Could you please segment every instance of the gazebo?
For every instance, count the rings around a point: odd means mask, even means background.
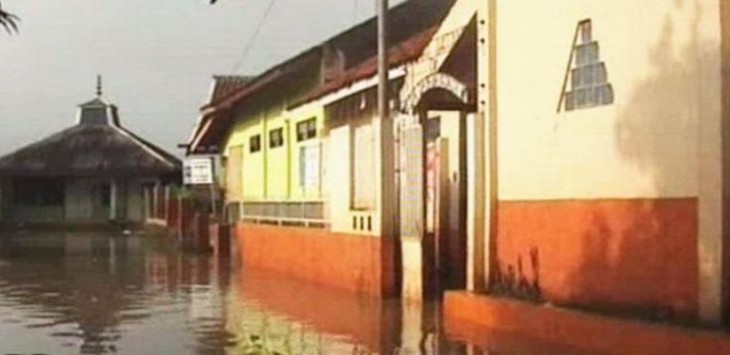
[[[126,129],[120,123],[117,107],[103,99],[99,79],[96,98],[80,106],[76,124],[53,135],[24,147],[0,159],[0,221],[12,224],[80,224],[114,222],[121,223],[142,223],[145,217],[144,202],[144,186],[176,181],[180,179],[181,163],[177,158]]]

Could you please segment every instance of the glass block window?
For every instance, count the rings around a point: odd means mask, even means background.
[[[565,110],[570,111],[579,109],[612,104],[614,100],[613,88],[609,82],[605,63],[601,61],[599,44],[592,36],[592,24],[590,20],[583,20],[578,25],[576,39],[572,49],[570,70],[567,74],[570,85],[566,87],[563,97]]]

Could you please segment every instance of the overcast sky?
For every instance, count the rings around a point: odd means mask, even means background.
[[[175,146],[186,140],[197,116],[197,110],[207,96],[212,74],[255,74],[375,14],[374,0],[277,0],[256,41],[235,72],[234,68],[241,59],[244,48],[271,0],[223,0],[213,7],[203,0],[3,0],[4,7],[22,18],[20,34],[11,36],[0,32],[0,156],[75,123],[77,105],[94,98],[96,73],[103,75],[105,97],[120,108],[122,124],[176,154],[181,153]]]

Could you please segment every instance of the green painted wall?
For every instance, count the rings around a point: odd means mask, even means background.
[[[263,200],[265,197],[264,174],[264,152],[263,148],[257,152],[252,152],[250,148],[250,139],[257,135],[263,136],[264,130],[264,121],[262,115],[258,114],[254,114],[248,120],[240,120],[234,127],[231,135],[226,145],[226,151],[233,146],[244,146],[242,163],[241,163],[243,191],[243,196],[245,200]],[[262,146],[264,139],[262,136]]]
[[[286,130],[287,123],[282,107],[278,114],[267,119],[266,124],[265,144],[264,148],[265,152],[265,172],[264,176],[266,180],[266,196],[268,200],[282,200],[287,199],[289,194],[288,187],[289,182],[287,176],[289,159],[287,147],[290,142],[285,137],[283,146],[271,148],[270,132],[279,128]]]
[[[324,107],[315,102],[295,111],[290,114],[290,126],[291,128],[289,138],[290,145],[291,159],[289,178],[291,186],[291,191],[290,198],[293,200],[318,200],[322,198],[322,178],[324,155],[323,139],[324,115]],[[310,146],[319,146],[320,158],[319,164],[320,176],[318,187],[304,187],[304,182],[300,177],[303,162],[301,160],[301,148]],[[312,118],[315,118],[317,123],[317,137],[301,142],[297,142],[297,135],[296,128],[298,123]]]
[[[241,106],[236,113],[236,122],[225,140],[224,147],[224,155],[228,155],[233,147],[242,146],[243,150],[240,172],[241,178],[243,201],[278,201],[301,200],[305,198],[316,199],[320,198],[320,193],[305,195],[300,187],[299,174],[299,163],[300,147],[305,144],[319,144],[323,119],[323,109],[319,108],[293,118],[286,110],[287,105],[301,97],[319,83],[319,76],[316,70],[288,82],[286,86],[281,86],[260,93]],[[302,143],[296,141],[296,123],[317,116],[318,138]],[[271,147],[270,132],[279,128],[283,129],[284,141],[282,146]],[[260,134],[261,149],[256,152],[251,152],[251,138]]]

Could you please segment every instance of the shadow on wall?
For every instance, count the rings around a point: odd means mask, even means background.
[[[617,149],[621,157],[651,178],[654,189],[660,196],[673,196],[669,198],[609,202],[591,210],[589,227],[580,239],[582,255],[579,264],[566,279],[570,289],[569,299],[614,312],[626,312],[630,315],[662,320],[691,320],[697,318],[698,300],[698,259],[697,255],[698,215],[697,192],[687,194],[689,184],[693,192],[698,190],[697,176],[699,167],[698,137],[699,121],[714,119],[720,115],[719,105],[708,101],[719,99],[719,86],[710,84],[718,80],[716,73],[720,57],[717,44],[704,41],[699,32],[700,22],[711,20],[706,7],[704,13],[697,0],[690,3],[679,0],[675,2],[676,11],[688,11],[694,14],[689,42],[682,48],[677,48],[673,40],[677,34],[671,16],[666,14],[661,36],[647,54],[653,68],[634,89],[627,102],[622,102],[615,124]]]
[[[492,288],[512,288],[509,294],[570,306],[637,317],[662,320],[692,321],[696,319],[698,306],[698,259],[697,255],[698,211],[697,188],[699,121],[720,117],[718,74],[720,56],[718,44],[701,38],[698,26],[704,21],[713,21],[714,8],[701,8],[697,0],[691,2],[676,0],[676,10],[695,14],[691,36],[685,47],[675,48],[675,25],[670,14],[666,15],[661,36],[647,54],[653,67],[632,89],[624,103],[618,95],[615,123],[616,139],[615,145],[620,157],[650,178],[654,189],[662,198],[543,202],[537,203],[508,202],[499,207],[500,238],[499,243],[500,261]],[[530,257],[531,263],[522,267],[523,259]],[[615,84],[615,90],[626,89]]]

